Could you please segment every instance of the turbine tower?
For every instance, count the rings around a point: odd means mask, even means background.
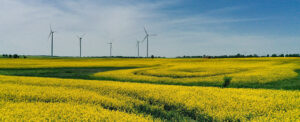
[[[140,41],[137,40],[137,45],[136,43],[137,49],[137,57],[141,57],[139,55],[139,49]]]
[[[85,34],[80,35],[82,36],[77,36],[79,40],[80,53],[80,57],[82,57],[82,40]]]
[[[55,31],[53,31],[51,25],[50,26],[50,32],[48,38],[48,40],[51,36],[51,56],[53,56],[53,38]]]
[[[107,43],[110,45],[110,57],[112,57],[112,42]]]
[[[149,36],[156,36],[156,34],[153,34],[149,35],[145,27],[144,28],[145,34],[146,34],[142,42],[144,42],[146,39],[147,43],[147,47],[146,52],[147,50],[146,54],[146,57],[150,56],[149,55]]]

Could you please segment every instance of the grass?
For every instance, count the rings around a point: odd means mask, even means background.
[[[0,73],[1,75],[20,76],[26,76],[45,77],[66,78],[75,79],[100,79],[98,78],[92,77],[91,75],[98,72],[103,72],[107,71],[124,69],[128,69],[131,67],[119,67],[121,68],[115,67],[72,67],[69,67],[65,68],[36,68],[16,69],[12,68],[0,69]]]

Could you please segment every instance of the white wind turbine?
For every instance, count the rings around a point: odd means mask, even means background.
[[[55,31],[53,31],[51,25],[50,26],[50,32],[48,38],[48,40],[51,36],[51,56],[53,56],[53,40]]]
[[[82,57],[82,40],[85,35],[85,34],[80,35],[82,36],[77,36],[79,40],[79,44],[80,52],[80,57]]]
[[[142,41],[143,43],[146,39],[147,41],[147,50],[146,57],[150,56],[148,55],[149,53],[149,36],[156,36],[156,34],[149,34],[144,26],[145,35],[146,34],[143,40]]]
[[[109,44],[110,48],[110,57],[112,57],[112,44],[113,44],[111,40],[109,43],[106,44]]]

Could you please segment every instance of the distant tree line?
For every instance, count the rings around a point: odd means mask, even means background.
[[[258,57],[300,57],[300,54],[270,54],[264,55],[258,56],[260,55],[254,54],[246,55],[238,53],[239,54],[233,55],[228,55],[212,56],[208,55],[196,56],[178,56],[175,58],[241,58]],[[90,56],[86,58],[146,58],[144,57],[128,56]],[[26,58],[28,57],[24,55],[12,54],[4,54],[3,53],[2,58]],[[150,55],[152,56],[149,58],[166,58],[166,57]]]
[[[27,58],[25,55],[21,56],[17,54],[3,54],[2,57],[5,58]]]
[[[256,57],[300,57],[300,54],[274,54],[268,55],[270,54],[260,56],[256,54],[244,55],[239,53],[235,55],[228,55],[212,56],[207,55],[199,56],[179,56],[175,58],[241,58]]]

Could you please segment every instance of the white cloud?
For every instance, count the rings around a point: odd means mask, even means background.
[[[109,48],[107,44],[110,40],[114,40],[113,51],[114,55],[132,56],[136,55],[135,43],[137,39],[142,39],[144,35],[143,26],[146,25],[150,33],[156,33],[158,36],[150,38],[150,50],[151,54],[166,56],[216,54],[240,53],[253,51],[255,53],[262,53],[266,46],[271,49],[277,46],[282,38],[276,38],[259,35],[243,35],[231,32],[229,23],[263,21],[266,18],[243,18],[221,17],[216,16],[216,14],[230,12],[240,9],[240,7],[230,7],[219,9],[209,11],[195,15],[169,15],[170,12],[166,13],[160,9],[166,6],[170,6],[176,4],[180,1],[159,1],[154,3],[144,2],[137,2],[133,0],[126,2],[114,1],[110,2],[106,1],[94,1],[84,0],[70,1],[66,0],[58,1],[49,4],[41,0],[31,0],[27,1],[15,0],[0,0],[0,53],[13,53],[24,54],[47,55],[50,53],[50,42],[47,38],[49,31],[49,24],[52,24],[54,30],[58,32],[55,33],[55,55],[74,56],[78,56],[78,40],[75,36],[83,33],[87,34],[83,41],[83,56],[98,56],[109,55]],[[143,43],[141,50],[141,54],[145,55],[145,43]]]

